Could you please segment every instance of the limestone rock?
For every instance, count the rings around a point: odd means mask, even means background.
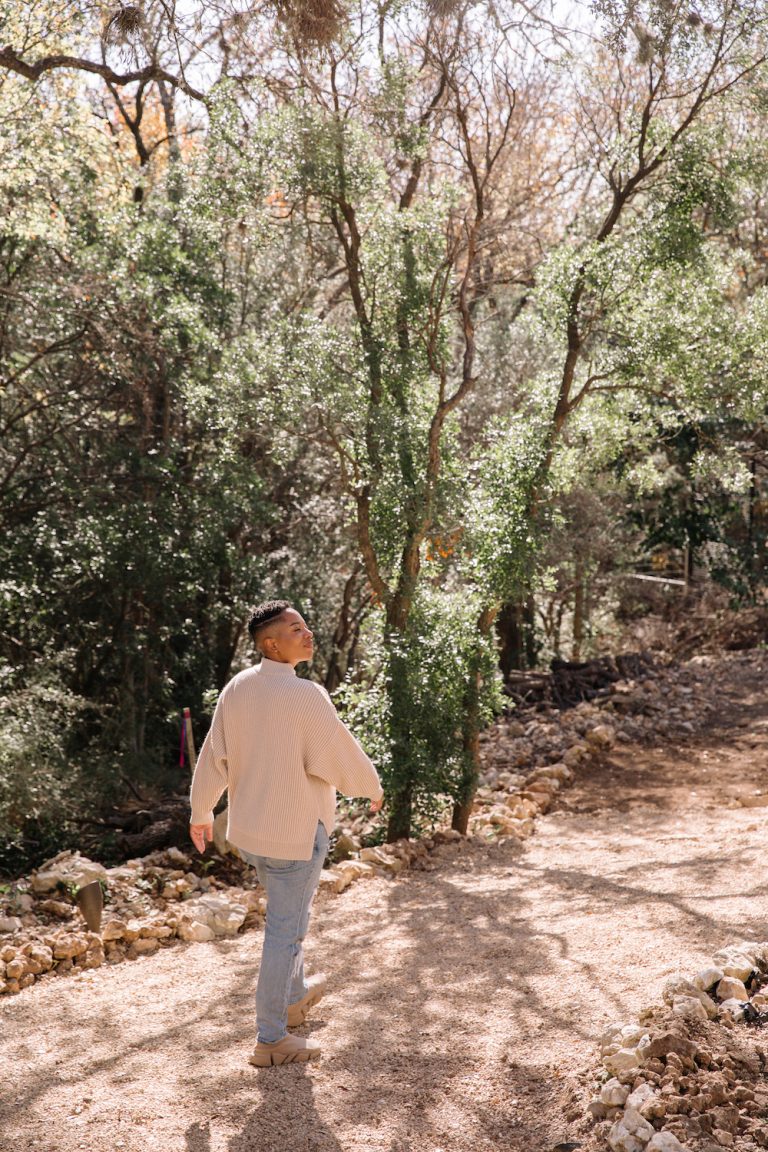
[[[621,1084],[619,1080],[614,1077],[609,1080],[601,1087],[600,1094],[600,1101],[608,1107],[623,1107],[627,1101],[630,1094],[630,1087]]]
[[[716,990],[717,996],[723,1001],[731,999],[735,999],[743,1002],[749,1000],[749,995],[743,981],[733,976],[726,975],[719,983]]]
[[[589,745],[596,750],[602,752],[608,751],[614,745],[616,737],[614,728],[609,725],[599,725],[587,731],[586,740]]]
[[[156,938],[149,938],[141,937],[133,941],[129,950],[129,956],[132,952],[134,955],[143,954],[150,954],[158,950],[160,941]]]
[[[324,892],[341,893],[349,882],[342,874],[330,869],[322,869],[320,876],[318,886],[319,891]]]
[[[583,743],[576,743],[567,749],[563,755],[563,763],[570,768],[576,768],[589,758],[590,753],[587,745]]]
[[[88,941],[81,936],[73,934],[63,934],[57,938],[56,942],[53,948],[53,955],[56,959],[66,961],[85,954],[88,948]]]
[[[140,934],[140,939],[154,939],[158,940],[168,938],[173,935],[173,930],[168,924],[146,924],[141,927]]]
[[[652,1037],[647,1049],[647,1058],[652,1059],[665,1059],[671,1052],[692,1061],[696,1056],[698,1049],[695,1042],[677,1033],[669,1031]]]
[[[9,916],[7,917],[0,917],[0,934],[10,934],[22,929],[22,922],[20,918],[13,916]]]
[[[680,1143],[678,1139],[673,1133],[664,1131],[654,1133],[646,1147],[646,1152],[689,1152],[688,1147]]]
[[[122,939],[126,928],[125,921],[114,919],[110,919],[102,930],[102,941],[106,941]]]
[[[626,1101],[626,1108],[635,1110],[644,1118],[646,1118],[643,1110],[647,1104],[655,1100],[657,1095],[655,1088],[650,1083],[642,1083],[630,1093]]]
[[[613,1126],[608,1135],[608,1142],[613,1152],[643,1152],[647,1144],[654,1133],[652,1126],[633,1108],[626,1108],[624,1114]]]
[[[662,991],[662,996],[666,1004],[672,1005],[676,999],[683,997],[692,997],[701,1001],[707,1012],[707,1016],[714,1016],[716,1012],[716,1007],[710,997],[693,982],[682,977],[676,976],[666,981]],[[715,1013],[711,1012],[714,1007]]]
[[[541,778],[552,778],[557,780],[562,784],[570,784],[574,779],[574,772],[563,762],[558,762],[553,764],[535,769],[528,777],[529,781]]]
[[[102,865],[76,853],[66,850],[47,862],[30,878],[33,891],[40,893],[54,891],[60,883],[66,886],[81,887],[96,880],[107,880],[107,870]]]
[[[375,847],[365,847],[360,850],[360,861],[367,863],[377,864],[380,866],[386,866],[388,862],[388,858],[381,848]],[[441,838],[439,843],[447,843],[451,838],[446,838],[446,832],[436,834],[435,839],[437,840],[438,834]]]
[[[54,958],[52,949],[42,944],[33,943],[29,947],[26,955],[40,965],[42,971],[49,971],[53,966],[53,962]]]
[[[236,934],[244,922],[248,909],[241,904],[231,902],[222,896],[212,895],[203,895],[185,905],[185,917],[192,921],[209,927],[215,936],[230,936]]]
[[[213,823],[213,843],[217,851],[223,856],[229,855],[233,848],[228,842],[226,838],[226,833],[228,821],[228,808],[226,808],[215,817]]]
[[[603,1063],[605,1067],[612,1076],[618,1076],[639,1071],[640,1067],[640,1061],[636,1048],[623,1048],[603,1058]]]
[[[52,899],[46,899],[38,902],[38,910],[44,912],[49,915],[55,916],[60,919],[67,919],[71,918],[74,912],[74,906],[63,901]]]
[[[25,974],[25,959],[19,958],[8,962],[6,966],[5,976],[7,980],[12,981],[18,980]]]
[[[693,985],[704,992],[708,992],[716,986],[723,978],[725,974],[722,970],[716,967],[709,967],[697,973],[693,980]]]
[[[745,954],[741,949],[724,949],[714,954],[713,959],[714,963],[721,967],[725,976],[730,976],[742,981],[746,981],[755,967],[755,959],[754,955]]]
[[[215,938],[215,934],[213,930],[205,924],[195,921],[183,920],[178,929],[178,935],[183,939],[188,941],[201,942],[209,941]]]
[[[736,1023],[744,1019],[744,1010],[741,1002],[737,998],[726,999],[720,1006],[719,1013],[720,1018],[727,1017]]]
[[[630,1024],[616,1023],[609,1026],[602,1034],[600,1040],[602,1055],[607,1055],[617,1051],[621,1048],[637,1048],[640,1043],[648,1034],[648,1029],[638,1024]]]
[[[705,1021],[709,1018],[706,1010],[698,998],[690,996],[678,996],[674,999],[672,1007],[674,1012],[688,1020],[698,1020]],[[717,1009],[713,1004],[715,1016],[717,1013]]]

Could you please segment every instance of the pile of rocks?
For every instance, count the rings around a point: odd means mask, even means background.
[[[480,736],[481,777],[470,829],[485,838],[501,841],[508,836],[525,839],[533,830],[535,817],[549,808],[558,791],[572,783],[575,771],[591,761],[605,757],[616,743],[647,743],[689,738],[707,723],[716,706],[716,679],[711,675],[709,658],[701,658],[684,666],[648,667],[642,679],[617,681],[605,687],[598,698],[561,712],[554,709],[543,709],[525,718],[515,713],[503,718]]]
[[[690,978],[670,978],[663,991],[664,1004],[641,1013],[637,1022],[610,1026],[602,1037],[603,1084],[588,1108],[611,1152],[721,1152],[725,1147],[747,1152],[768,1147],[768,1038],[759,1027],[768,1021],[768,943],[747,941],[715,953],[712,965]]]
[[[562,761],[575,768],[591,753],[589,732],[608,724],[619,743],[654,743],[658,741],[689,738],[704,727],[717,705],[717,678],[711,674],[714,657],[693,658],[687,665],[649,666],[641,679],[620,680],[606,686],[596,698],[564,711],[548,708],[523,716],[515,712],[498,722],[481,735],[481,758],[484,768],[484,782],[492,786],[506,772],[528,773],[538,766]]]
[[[239,884],[195,873],[192,866],[205,867],[206,863],[173,848],[110,869],[75,853],[63,852],[30,876],[15,883],[7,895],[0,919],[0,993],[17,993],[43,978],[69,974],[149,954],[180,941],[204,942],[262,925],[267,903],[253,870],[242,863]],[[406,867],[430,868],[429,855],[439,845],[461,837],[448,830],[424,841],[406,842],[374,848],[360,848],[358,839],[346,832],[336,840],[336,860],[321,873],[321,893],[340,893],[354,880],[373,875],[395,876]],[[100,934],[87,931],[74,898],[79,887],[95,880],[101,882],[106,900]]]

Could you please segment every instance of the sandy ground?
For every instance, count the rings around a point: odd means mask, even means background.
[[[768,808],[737,805],[765,785],[768,709],[759,659],[724,662],[720,714],[707,737],[685,747],[621,747],[608,763],[583,775],[521,848],[490,848],[472,843],[440,848],[434,872],[361,882],[316,907],[307,952],[311,967],[329,973],[330,991],[304,1029],[323,1045],[324,1059],[317,1064],[257,1070],[245,1062],[254,1039],[253,993],[262,936],[254,932],[228,941],[176,946],[137,961],[42,983],[0,1004],[0,1151],[5,1152],[150,1152],[513,1152],[547,1152],[563,1141],[580,1141],[584,1151],[598,1147],[583,1116],[599,1067],[597,1042],[603,1026],[659,1001],[662,984],[671,973],[691,974],[719,947],[737,938],[768,939],[768,858],[764,851]]]

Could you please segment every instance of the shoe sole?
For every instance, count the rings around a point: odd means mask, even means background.
[[[288,1012],[287,1027],[297,1027],[304,1023],[311,1008],[317,1005],[323,996],[325,990],[319,990],[309,995],[311,996],[305,1001],[301,1002],[301,1009],[297,1006],[293,1006],[294,1012],[290,1006]]]
[[[319,1049],[317,1050],[303,1050],[292,1053],[266,1053],[258,1057],[254,1056],[249,1057],[248,1061],[252,1066],[259,1067],[265,1067],[276,1066],[288,1063],[296,1063],[307,1062],[320,1058],[321,1053]]]

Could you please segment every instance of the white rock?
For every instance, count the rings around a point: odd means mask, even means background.
[[[104,866],[74,852],[61,852],[32,875],[31,881],[33,892],[53,892],[61,883],[68,887],[81,888],[95,880],[107,880],[107,871]]]
[[[749,977],[755,966],[754,957],[745,954],[740,951],[726,949],[714,954],[713,961],[722,968],[724,976],[731,976],[744,982]]]
[[[681,1144],[677,1137],[671,1132],[664,1131],[660,1132],[656,1132],[649,1142],[646,1146],[646,1152],[689,1152],[688,1146]]]
[[[676,1000],[691,998],[699,1001],[703,1007],[705,1014],[703,1018],[699,1012],[694,1012],[695,1018],[702,1019],[706,1018],[713,1019],[717,1016],[717,1007],[711,998],[693,982],[681,977],[673,977],[665,982],[662,994],[664,1001],[673,1006]],[[685,1007],[681,1005],[678,1010],[679,1014],[686,1014]]]
[[[636,1048],[639,1044],[648,1034],[647,1028],[637,1024],[614,1023],[604,1030],[600,1039],[602,1055],[617,1051],[621,1048]]]
[[[626,1109],[633,1109],[642,1114],[642,1109],[645,1104],[656,1097],[656,1092],[653,1086],[648,1083],[643,1083],[631,1092],[626,1101]]]
[[[709,1019],[707,1012],[702,1004],[697,998],[690,996],[679,996],[674,999],[672,1007],[675,1014],[679,1015],[688,1020],[698,1020],[705,1021]],[[717,1013],[717,1008],[713,1004],[715,1016]]]
[[[725,974],[722,970],[716,967],[709,967],[697,973],[693,980],[694,986],[703,991],[707,992],[718,984],[723,978]]]
[[[214,895],[204,895],[188,902],[184,906],[184,916],[191,921],[208,926],[215,936],[227,936],[236,934],[246,918],[248,909],[243,905],[231,902],[222,896]]]
[[[611,1075],[616,1076],[639,1070],[640,1066],[640,1062],[636,1048],[622,1048],[616,1052],[608,1055],[603,1058],[603,1063],[605,1067]]]
[[[716,990],[716,994],[721,1000],[726,1001],[730,999],[735,999],[743,1002],[749,999],[749,995],[743,981],[735,977],[726,975],[719,983]]]
[[[608,1134],[608,1142],[613,1152],[643,1152],[654,1133],[654,1129],[635,1109],[627,1108],[622,1116],[614,1125]]]
[[[651,1104],[656,1098],[657,1094],[653,1084],[639,1084],[626,1100],[626,1108],[632,1108],[634,1112],[639,1112],[644,1120],[648,1119],[645,1109],[647,1105]]]
[[[179,936],[185,940],[197,942],[203,942],[211,940],[215,938],[215,934],[213,930],[206,925],[197,921],[183,921],[179,925],[177,931]]]
[[[22,922],[20,918],[12,916],[7,917],[0,917],[0,934],[8,934],[13,933],[22,928]]]
[[[609,1107],[623,1107],[628,1099],[630,1092],[629,1086],[622,1085],[619,1080],[614,1077],[609,1080],[601,1087],[600,1094],[600,1099],[601,1103]]]
[[[719,1008],[719,1016],[727,1016],[737,1022],[743,1020],[744,1016],[744,1010],[738,999],[728,999],[721,1004]]]
[[[654,1132],[652,1125],[646,1120],[641,1115],[637,1109],[627,1105],[622,1120],[625,1127],[630,1132],[645,1143],[649,1141]]]
[[[574,773],[564,762],[559,762],[554,764],[538,768],[533,771],[528,778],[529,780],[552,778],[559,780],[563,784],[572,782],[574,778]]]

